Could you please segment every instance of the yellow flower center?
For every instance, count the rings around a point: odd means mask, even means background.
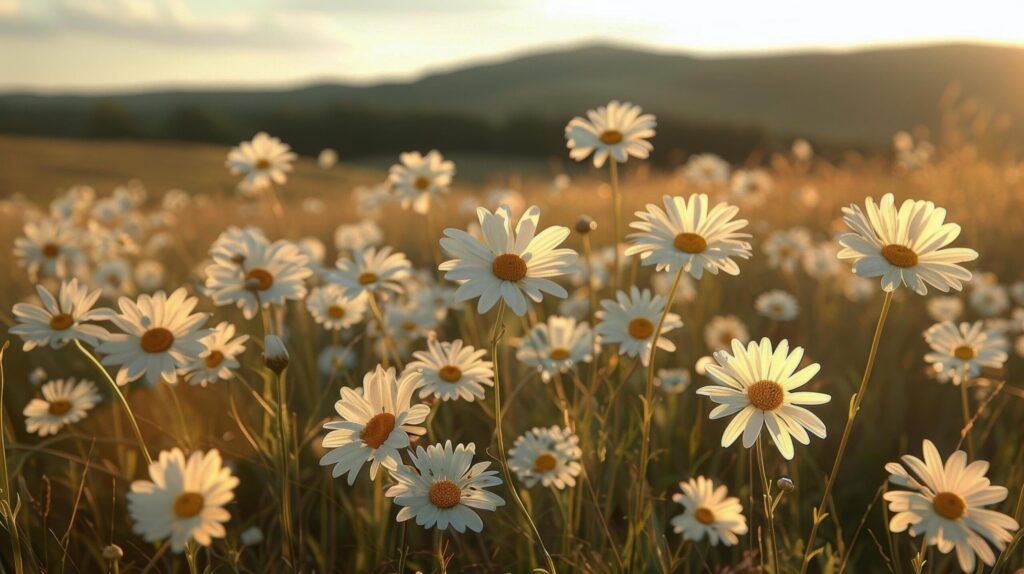
[[[550,353],[550,358],[553,360],[557,360],[559,361],[568,359],[570,356],[570,351],[564,348],[553,348]]]
[[[907,247],[900,245],[890,244],[882,247],[881,254],[888,262],[897,267],[905,268],[912,267],[918,264],[918,256],[914,251]]]
[[[461,490],[456,484],[449,480],[441,480],[433,484],[430,488],[428,495],[430,502],[436,507],[442,509],[449,509],[458,505],[461,499]]]
[[[448,383],[456,383],[462,378],[462,372],[458,367],[451,365],[445,365],[439,369],[438,376],[444,381]]]
[[[254,165],[255,165],[256,169],[261,170],[266,170],[271,167],[271,162],[265,158],[261,158],[256,161]]]
[[[413,184],[416,189],[423,191],[428,189],[431,184],[430,179],[424,176],[419,176],[414,180]]]
[[[631,320],[628,325],[628,332],[630,336],[636,339],[643,340],[648,338],[654,333],[654,324],[649,320],[642,317],[638,317]]]
[[[955,357],[961,360],[966,361],[970,360],[976,357],[976,352],[974,348],[970,346],[964,345],[956,348],[953,353]]]
[[[707,249],[707,241],[699,234],[685,232],[677,234],[673,242],[676,249],[683,252],[691,254],[701,253]]]
[[[623,135],[620,131],[612,129],[608,129],[600,134],[599,138],[602,143],[606,145],[614,145],[620,143],[623,139]]]
[[[50,402],[48,410],[49,414],[59,416],[64,414],[71,410],[72,406],[71,401],[64,399],[57,399]]]
[[[193,517],[199,514],[203,508],[205,501],[203,496],[196,492],[186,491],[179,495],[175,500],[173,504],[173,510],[176,516],[183,519]]]
[[[332,318],[339,319],[344,317],[346,313],[345,309],[343,307],[336,305],[331,305],[327,310],[328,315]]]
[[[534,470],[539,473],[544,473],[552,471],[557,466],[557,460],[551,453],[543,453],[536,458],[534,464]]]
[[[951,492],[940,492],[933,498],[932,505],[937,514],[949,520],[956,520],[960,518],[965,514],[966,508],[966,503],[963,498],[956,494]]]
[[[776,409],[783,403],[784,395],[784,391],[778,383],[766,380],[762,380],[751,385],[747,389],[747,395],[752,405],[756,408],[763,411],[771,411]]]
[[[45,243],[42,248],[41,251],[43,255],[48,258],[53,258],[57,257],[60,253],[60,248],[57,244],[51,243]]]
[[[59,331],[65,330],[71,327],[74,323],[74,319],[70,314],[64,313],[59,313],[59,314],[52,316],[49,322],[49,325],[51,329]]]
[[[395,427],[396,419],[394,414],[383,412],[371,418],[366,424],[360,435],[360,439],[369,447],[375,449],[380,447],[389,437]]]
[[[705,507],[699,507],[695,512],[695,516],[696,520],[702,524],[707,525],[713,524],[715,520],[715,516],[712,511]]]
[[[222,352],[218,350],[214,350],[210,352],[204,360],[205,366],[209,369],[213,369],[218,367],[224,360],[224,356]]]
[[[165,328],[159,327],[149,330],[144,333],[140,339],[140,345],[143,350],[149,353],[160,353],[166,351],[173,345],[175,338],[172,332]]]
[[[357,279],[358,283],[362,285],[368,285],[374,283],[378,281],[379,277],[376,273],[370,272],[363,272]]]
[[[274,281],[273,275],[269,272],[261,268],[254,268],[246,273],[245,278],[246,288],[252,291],[263,291],[268,289],[273,285]]]
[[[495,276],[505,281],[516,282],[524,278],[527,273],[527,264],[519,255],[512,253],[507,253],[497,256],[492,263],[492,271]]]
[[[403,321],[400,326],[404,331],[412,331],[416,329],[417,324],[413,321]]]

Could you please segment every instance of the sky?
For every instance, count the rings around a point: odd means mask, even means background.
[[[101,92],[129,91],[178,86],[286,86],[326,80],[360,83],[410,79],[432,72],[524,53],[601,41],[653,49],[685,52],[709,57],[816,50],[848,50],[884,46],[960,41],[1024,45],[1023,7],[1015,0],[744,0],[238,0],[0,0],[0,90]]]

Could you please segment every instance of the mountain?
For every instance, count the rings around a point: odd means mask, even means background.
[[[744,134],[745,141],[802,136],[850,144],[885,145],[895,131],[921,125],[936,127],[939,121],[939,101],[954,82],[963,93],[1021,123],[1024,118],[1024,49],[989,45],[955,44],[871,50],[843,53],[808,53],[752,57],[708,58],[599,44],[534,54],[427,75],[418,80],[364,86],[324,83],[294,89],[176,90],[101,95],[40,95],[25,93],[0,95],[0,131],[75,136],[108,128],[123,135],[216,141],[243,136],[270,123],[288,128],[290,119],[315,128],[324,114],[369,116],[418,130],[427,118],[441,118],[425,127],[445,131],[450,122],[474,123],[481,134],[491,128],[489,138],[502,138],[492,127],[524,121],[551,126],[611,99],[629,100],[658,115],[660,120],[678,120],[680,131],[697,125],[709,133],[719,129]],[[183,123],[191,129],[176,135],[174,126]]]

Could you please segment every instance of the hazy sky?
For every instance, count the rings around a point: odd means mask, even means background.
[[[804,49],[846,49],[869,46],[958,40],[1024,44],[1023,6],[1011,0],[626,0],[0,0],[0,88],[101,90],[113,88],[131,89],[175,85],[281,85],[327,78],[365,82],[389,78],[410,78],[429,71],[525,51],[599,40],[710,55],[788,51]]]

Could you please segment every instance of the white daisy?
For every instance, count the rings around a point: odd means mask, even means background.
[[[269,244],[261,234],[243,232],[235,242],[222,236],[209,253],[215,262],[205,269],[207,293],[217,306],[234,304],[241,308],[246,319],[254,318],[262,306],[282,305],[288,300],[301,300],[307,292],[305,280],[313,274],[308,258],[294,242],[280,240]]]
[[[435,309],[413,303],[389,306],[385,314],[385,320],[391,336],[411,342],[427,336],[438,327],[438,320]],[[376,323],[371,326],[376,329]]]
[[[946,321],[934,325],[925,332],[924,336],[932,351],[925,356],[925,361],[931,364],[935,371],[946,374],[955,384],[959,384],[965,379],[972,379],[978,377],[984,368],[1000,369],[1008,359],[1008,343],[1002,332],[986,329],[984,322],[964,323],[957,325],[950,321]]]
[[[398,482],[386,491],[386,496],[394,498],[394,503],[402,507],[396,518],[399,523],[414,518],[417,524],[426,528],[453,529],[461,533],[468,529],[475,532],[482,531],[483,522],[474,509],[493,511],[505,503],[501,497],[484,489],[502,484],[496,470],[487,470],[491,463],[486,461],[472,464],[475,451],[475,444],[453,446],[450,440],[443,445],[437,444],[424,449],[421,445],[410,455],[412,466],[402,465],[391,476]]]
[[[912,490],[892,490],[883,494],[893,515],[888,528],[893,532],[909,531],[912,536],[923,535],[926,544],[936,546],[941,553],[947,554],[955,548],[960,567],[965,572],[975,572],[976,556],[991,567],[995,562],[996,556],[989,544],[1002,551],[1020,526],[1012,517],[983,507],[1001,502],[1007,498],[1008,490],[1001,486],[993,486],[985,475],[990,467],[987,461],[976,461],[969,464],[966,453],[960,450],[953,453],[945,463],[931,440],[923,440],[924,460],[907,454],[901,457],[903,464],[893,462],[886,465],[890,482]]]
[[[287,173],[292,171],[292,164],[296,159],[296,154],[290,151],[290,147],[277,138],[269,136],[266,132],[258,132],[251,141],[243,142],[229,152],[226,164],[232,174],[244,174],[245,178],[243,182],[247,187],[256,189],[265,187],[271,184],[283,185],[287,180]]]
[[[935,296],[928,299],[926,303],[926,307],[929,315],[933,320],[938,322],[949,321],[954,321],[962,315],[963,311],[963,301],[957,296],[952,295],[948,296]]]
[[[317,366],[319,371],[325,376],[329,376],[336,371],[344,369],[353,369],[357,364],[357,357],[351,347],[339,345],[331,345],[324,347],[319,354],[317,360]]]
[[[43,307],[28,303],[16,303],[11,310],[19,323],[10,329],[9,333],[21,336],[24,340],[23,350],[29,351],[37,347],[47,347],[59,348],[73,340],[79,340],[94,345],[108,336],[107,330],[90,322],[107,320],[113,313],[107,308],[92,309],[101,294],[100,290],[90,291],[75,278],[69,281],[62,281],[56,299],[43,285],[36,285],[36,290]]]
[[[653,383],[665,392],[671,394],[678,394],[683,392],[688,388],[691,382],[691,375],[688,369],[659,369]]]
[[[432,201],[438,201],[441,194],[448,193],[455,170],[454,163],[447,160],[436,150],[432,150],[425,156],[418,152],[407,152],[400,155],[400,163],[391,166],[388,179],[401,202],[403,209],[413,209],[416,213],[424,214],[429,211]]]
[[[51,277],[62,278],[66,277],[85,261],[82,249],[82,239],[80,230],[66,220],[46,218],[36,222],[25,223],[23,236],[15,239],[14,255],[18,260],[18,265],[26,270],[30,279],[35,281],[42,277]]]
[[[935,206],[932,202],[907,200],[897,210],[893,194],[886,194],[878,205],[869,197],[863,210],[855,204],[843,209],[844,221],[854,232],[840,235],[839,241],[843,248],[839,253],[839,258],[852,260],[854,273],[862,277],[881,277],[882,288],[890,293],[902,283],[919,294],[926,295],[928,284],[943,292],[962,289],[963,282],[971,279],[971,273],[957,264],[977,259],[978,253],[968,248],[945,248],[961,234],[959,225],[945,222],[946,211]]]
[[[601,309],[595,313],[600,322],[595,330],[602,345],[617,344],[619,348],[619,353],[632,357],[640,357],[642,364],[646,366],[649,360],[651,347],[657,337],[657,347],[668,352],[676,351],[675,344],[663,335],[683,324],[678,315],[670,312],[666,317],[660,333],[654,332],[664,310],[665,298],[661,296],[653,296],[648,288],[642,291],[633,285],[629,295],[622,291],[617,292],[615,301],[608,299],[601,301]]]
[[[421,399],[432,395],[444,401],[460,398],[470,402],[476,399],[483,399],[485,395],[484,386],[493,386],[493,362],[482,360],[487,351],[466,345],[459,339],[449,342],[439,342],[433,335],[428,341],[428,350],[413,353],[414,361],[409,363],[406,368],[407,375],[420,390],[419,395]]]
[[[352,258],[340,258],[336,264],[337,270],[327,273],[327,279],[341,286],[346,297],[354,298],[364,293],[372,294],[378,292],[385,294],[389,292],[400,293],[404,290],[403,282],[410,276],[412,265],[403,253],[393,251],[391,247],[384,247],[378,250],[375,246],[353,251]]]
[[[821,280],[835,276],[842,270],[841,264],[837,256],[839,250],[835,243],[830,241],[826,241],[807,247],[802,256],[802,263],[804,271],[811,277],[818,280]]]
[[[1010,309],[1011,301],[1004,286],[997,284],[989,285],[978,285],[971,290],[969,297],[970,306],[983,317],[992,317],[1004,314]]]
[[[329,431],[321,444],[330,451],[320,459],[320,466],[333,466],[332,476],[336,478],[348,473],[348,484],[352,485],[366,462],[371,460],[370,477],[375,480],[379,466],[394,471],[401,463],[400,449],[407,449],[410,445],[410,435],[423,435],[426,429],[417,425],[425,420],[431,409],[426,405],[411,405],[412,396],[416,388],[416,381],[408,375],[397,381],[394,368],[384,370],[379,364],[373,372],[365,373],[362,387],[357,390],[346,387],[340,389],[340,400],[335,403],[335,409],[342,419],[323,424]]]
[[[686,182],[702,187],[707,187],[725,184],[729,178],[730,170],[730,164],[715,154],[705,153],[691,156],[681,170]]]
[[[577,255],[570,249],[556,249],[569,235],[568,227],[552,226],[537,234],[540,212],[539,208],[533,205],[523,213],[513,232],[511,212],[508,206],[502,206],[493,213],[480,207],[477,212],[483,235],[482,241],[459,229],[447,228],[440,242],[445,252],[453,258],[441,264],[438,269],[446,272],[445,279],[461,283],[456,293],[456,300],[461,302],[480,297],[477,307],[478,313],[485,313],[502,298],[515,314],[521,316],[527,312],[526,295],[535,302],[541,302],[543,292],[564,299],[567,295],[565,289],[550,279],[569,274]]]
[[[737,340],[732,343],[732,354],[721,350],[714,354],[717,364],[708,364],[705,371],[717,383],[697,389],[697,394],[710,397],[712,401],[720,404],[709,413],[712,420],[735,415],[723,433],[721,445],[728,448],[742,433],[744,447],[749,448],[753,446],[763,426],[767,428],[772,441],[787,460],[794,456],[793,438],[804,445],[809,443],[808,431],[822,439],[826,436],[826,427],[818,417],[800,405],[819,405],[829,402],[830,396],[822,393],[793,391],[807,383],[820,370],[820,364],[813,363],[797,371],[805,352],[798,346],[790,353],[788,341],[782,340],[774,350],[770,340],[764,337],[760,343],[752,342],[745,347]]]
[[[548,428],[535,427],[517,438],[512,448],[508,451],[510,467],[527,487],[532,487],[539,482],[545,487],[554,487],[560,490],[575,486],[576,478],[580,475],[582,468],[579,461],[582,454],[578,437],[570,430],[555,425]]]
[[[223,380],[231,380],[240,365],[237,357],[244,352],[245,344],[249,339],[249,335],[245,334],[235,337],[236,329],[234,325],[228,322],[221,322],[207,335],[199,340],[204,349],[197,357],[191,360],[189,365],[186,369],[186,378],[190,384],[203,386]]]
[[[748,170],[744,169],[735,171],[730,179],[730,198],[735,201],[740,201],[755,198],[760,199],[766,194],[770,193],[774,187],[774,183],[770,174],[763,169],[756,168]]]
[[[676,533],[681,533],[686,540],[699,541],[706,536],[712,545],[732,546],[738,543],[738,535],[746,534],[748,529],[739,498],[729,497],[727,487],[723,485],[715,487],[712,480],[701,475],[693,479],[680,483],[681,493],[673,494],[673,501],[684,506],[684,512],[672,518],[671,523]]]
[[[814,151],[812,145],[805,139],[799,138],[794,140],[791,146],[791,152],[794,158],[795,159],[800,162],[809,162],[813,157]]]
[[[755,308],[761,315],[773,320],[780,321],[790,321],[797,317],[799,310],[799,306],[795,297],[791,294],[783,290],[774,290],[763,293],[755,299]]]
[[[122,259],[110,259],[98,264],[93,274],[92,282],[95,287],[101,289],[104,296],[113,299],[125,295],[132,295],[135,289],[132,279],[132,270],[130,264]]]
[[[133,530],[147,541],[156,542],[169,537],[172,551],[178,553],[182,552],[191,538],[203,546],[209,546],[214,538],[223,538],[226,534],[223,524],[230,519],[230,513],[223,507],[234,499],[234,490],[239,481],[223,463],[217,449],[204,453],[195,451],[186,459],[180,448],[160,452],[159,459],[150,464],[148,469],[150,480],[139,480],[132,482],[128,496],[128,509],[134,522]]]
[[[567,372],[582,362],[591,363],[595,350],[595,336],[587,322],[578,322],[575,318],[550,315],[545,323],[535,325],[524,339],[516,354],[517,359],[537,369],[546,383],[554,374]]]
[[[367,308],[367,300],[365,292],[351,299],[345,296],[344,291],[340,286],[333,284],[327,284],[313,289],[306,300],[306,306],[315,321],[326,329],[331,330],[342,330],[359,324],[363,321]]]
[[[587,112],[587,118],[575,117],[566,125],[565,132],[570,157],[579,162],[593,154],[593,165],[601,168],[609,157],[620,164],[626,162],[630,156],[645,160],[653,149],[653,145],[647,141],[655,135],[656,119],[652,114],[643,114],[640,107],[627,102],[610,101],[608,105]]]
[[[664,210],[653,204],[648,204],[645,211],[639,211],[634,214],[641,220],[630,223],[630,227],[639,231],[628,236],[634,243],[624,252],[627,256],[639,254],[644,265],[656,265],[657,271],[669,271],[681,267],[696,279],[700,279],[705,270],[716,275],[720,270],[731,275],[739,275],[739,268],[732,258],[750,258],[752,245],[745,241],[751,235],[737,232],[748,224],[747,220],[733,220],[739,211],[737,207],[724,203],[709,207],[708,195],[694,194],[687,198],[663,196]]]
[[[744,323],[734,315],[715,316],[708,322],[704,329],[704,339],[708,348],[711,352],[731,348],[733,340],[738,340],[745,345],[750,339],[749,331]]]
[[[772,232],[763,244],[762,248],[767,257],[768,265],[770,269],[778,269],[786,273],[794,273],[800,266],[805,253],[812,247],[811,235],[807,229],[798,227],[787,230],[781,230]]]
[[[121,367],[117,375],[117,383],[123,385],[143,377],[151,385],[161,380],[172,384],[176,383],[178,369],[188,369],[191,358],[199,356],[206,349],[201,340],[210,330],[200,328],[209,316],[204,313],[191,314],[199,300],[189,296],[184,288],[179,288],[169,296],[163,290],[151,296],[143,293],[135,302],[123,296],[119,301],[120,314],[110,316],[110,320],[121,329],[124,333],[113,333],[96,349],[105,356],[102,360],[103,365],[117,365]]]
[[[335,230],[333,237],[335,247],[340,251],[353,251],[379,245],[383,238],[383,233],[378,225],[373,220],[363,220],[356,223],[339,225]]]
[[[323,148],[317,158],[317,164],[322,169],[329,170],[337,164],[338,160],[338,153],[333,148]]]
[[[40,388],[43,398],[33,398],[23,410],[23,414],[26,418],[26,430],[31,433],[36,433],[43,437],[57,433],[63,426],[82,420],[94,406],[102,400],[93,383],[86,380],[76,381],[73,377],[66,380],[56,380],[45,383]]]

